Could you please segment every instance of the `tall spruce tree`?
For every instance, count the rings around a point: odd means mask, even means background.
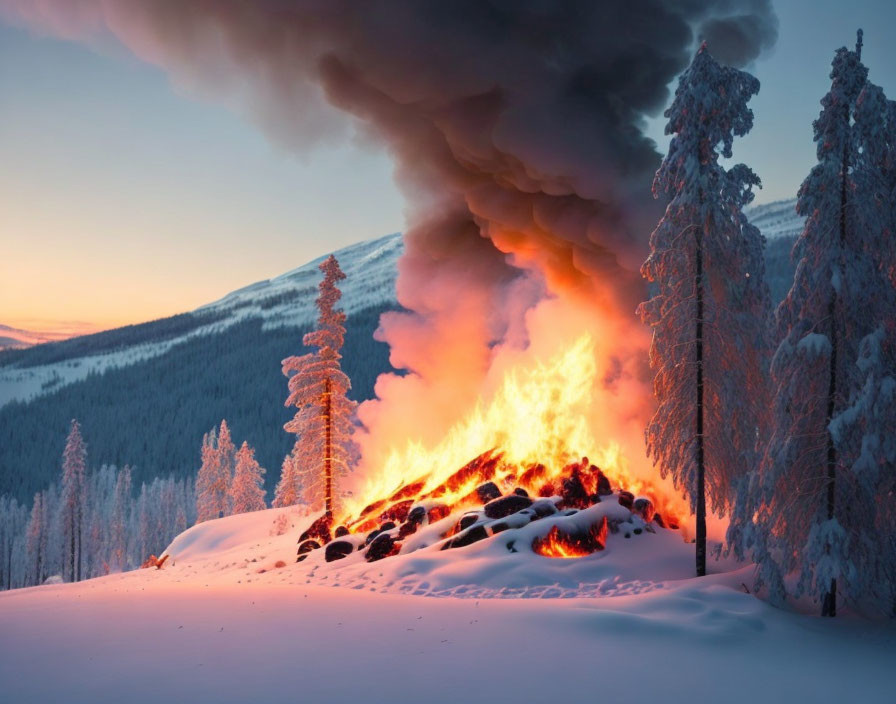
[[[893,263],[880,261],[890,203],[882,196],[880,131],[875,123],[885,119],[886,100],[867,83],[867,69],[861,63],[861,30],[855,50],[838,49],[832,64],[831,89],[822,100],[822,110],[814,125],[818,161],[800,188],[797,209],[807,220],[793,251],[798,263],[792,289],[777,310],[779,344],[771,368],[776,389],[774,430],[763,462],[756,522],[759,538],[755,552],[760,580],[769,586],[773,599],[784,600],[783,575],[799,570],[795,595],[808,594],[820,602],[823,616],[836,616],[839,595],[860,603],[873,591],[872,581],[881,574],[884,552],[875,528],[878,493],[887,450],[875,444],[887,422],[887,335],[892,333],[893,300],[885,272]]]
[[[73,419],[63,452],[62,473],[62,523],[67,573],[71,581],[81,580],[82,545],[84,526],[84,506],[86,495],[86,470],[87,452],[78,421]]]
[[[228,424],[223,418],[218,429],[216,450],[217,448],[220,475],[219,482],[225,489],[226,505],[223,509],[223,515],[229,515],[233,512],[230,503],[230,487],[232,483],[235,469],[236,457],[236,448]]]
[[[753,114],[746,104],[759,89],[759,82],[749,74],[717,63],[703,44],[680,79],[672,106],[666,112],[666,133],[673,135],[668,153],[657,172],[653,187],[655,196],[670,199],[665,214],[650,238],[651,252],[641,271],[655,286],[656,294],[638,308],[643,320],[654,329],[649,361],[655,372],[654,390],[659,405],[645,432],[648,454],[686,495],[696,516],[696,574],[706,574],[706,506],[723,515],[730,507],[733,488],[756,459],[765,393],[764,368],[770,300],[764,280],[763,237],[743,216],[742,208],[753,199],[752,188],[761,182],[744,164],[725,169],[719,162],[720,157],[731,158],[733,137],[745,135],[753,125]]]
[[[326,513],[332,516],[338,498],[337,479],[348,472],[355,452],[352,439],[353,419],[356,403],[346,396],[352,384],[341,369],[340,362],[345,333],[345,313],[337,308],[341,293],[337,285],[345,276],[334,256],[330,255],[319,267],[324,276],[316,302],[319,312],[317,329],[303,336],[303,345],[318,348],[314,353],[286,358],[282,364],[283,373],[288,376],[289,394],[284,404],[298,409],[293,419],[283,427],[298,436],[294,458],[299,463],[298,472],[302,479],[302,484],[314,499],[322,501]]]

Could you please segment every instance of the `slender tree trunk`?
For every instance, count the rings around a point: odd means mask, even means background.
[[[835,297],[832,297],[829,308],[832,332],[828,398],[827,411],[827,420],[828,428],[835,411],[835,402],[837,383],[836,367],[837,363],[837,338],[834,325],[834,317],[836,309]],[[828,430],[827,445],[827,520],[833,519],[835,514],[836,462],[836,449],[832,435]],[[831,617],[836,616],[836,600],[837,584],[836,579],[832,579],[829,590],[823,600],[821,615]]]
[[[38,542],[37,558],[36,573],[35,578],[38,585],[42,583],[43,555],[42,543],[43,537],[41,532]]]
[[[704,413],[703,334],[704,299],[702,229],[698,228],[696,232],[696,275],[695,279],[697,314],[696,319],[696,390],[697,394],[696,405],[697,476],[696,497],[696,576],[704,576],[706,572],[706,520],[705,485]]]
[[[325,382],[324,405],[325,433],[325,454],[324,461],[325,483],[324,491],[325,495],[325,511],[328,516],[332,516],[333,504],[332,445],[332,402],[331,381],[328,377]]]
[[[75,523],[74,510],[71,510],[69,524],[70,535],[69,546],[70,550],[69,561],[70,572],[69,575],[72,582],[75,582]]]
[[[81,511],[79,506],[77,513],[77,548],[75,562],[77,572],[76,574],[75,581],[80,581],[81,577],[82,540],[82,530],[81,526],[82,522],[81,517]]]
[[[833,292],[829,303],[830,335],[831,350],[826,424],[827,432],[827,517],[829,521],[835,517],[836,499],[836,476],[837,454],[834,439],[829,429],[836,410],[838,347],[837,310],[837,293]],[[849,138],[844,145],[841,163],[840,184],[839,240],[841,254],[846,244],[847,180],[849,161]],[[837,580],[832,578],[829,590],[823,599],[822,616],[836,617]],[[849,125],[849,113],[847,108],[845,119],[847,126]]]

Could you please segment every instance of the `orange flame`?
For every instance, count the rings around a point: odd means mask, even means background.
[[[594,390],[597,373],[594,338],[586,333],[546,361],[511,367],[489,402],[481,401],[432,448],[412,440],[402,449],[393,449],[377,472],[367,474],[363,487],[345,501],[346,515],[356,517],[357,529],[374,524],[381,511],[399,501],[414,498],[435,500],[454,509],[477,503],[475,489],[485,481],[494,481],[503,494],[521,486],[532,495],[559,495],[560,483],[569,475],[570,465],[586,454],[614,486],[649,495],[665,514],[682,515],[681,502],[653,483],[633,475],[617,441],[594,438],[592,421],[597,413]],[[584,487],[590,494],[596,490],[592,485]],[[603,412],[613,414],[613,407]]]
[[[607,520],[604,516],[601,521],[591,526],[587,533],[572,533],[561,530],[560,526],[554,525],[546,537],[533,541],[532,548],[535,553],[543,556],[555,558],[576,558],[586,556],[603,549],[606,545],[607,527]]]

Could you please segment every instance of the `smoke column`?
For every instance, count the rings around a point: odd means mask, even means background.
[[[591,327],[597,334],[605,384],[617,397],[616,413],[642,423],[650,393],[643,386],[646,340],[634,322],[633,310],[644,291],[637,270],[646,253],[646,241],[662,210],[649,193],[659,158],[653,143],[641,134],[643,116],[659,113],[668,100],[668,85],[687,64],[699,37],[720,60],[742,66],[774,43],[778,25],[768,0],[588,0],[561,2],[554,0],[363,0],[0,0],[5,16],[41,31],[76,40],[102,42],[114,38],[137,56],[166,70],[175,82],[202,97],[225,101],[245,112],[275,141],[298,151],[326,139],[344,139],[350,130],[384,144],[394,158],[396,180],[407,196],[406,253],[399,264],[398,299],[408,312],[385,315],[379,334],[390,346],[393,365],[412,372],[403,377],[381,376],[375,401],[362,406],[362,419],[371,431],[364,448],[366,461],[374,463],[392,437],[414,435],[433,441],[521,352],[548,344],[538,336],[560,336],[565,327]]]

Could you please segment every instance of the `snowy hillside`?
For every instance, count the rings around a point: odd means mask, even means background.
[[[796,213],[796,199],[790,199],[764,204],[751,206],[745,212],[750,220],[763,234],[769,241],[783,238],[793,238],[800,234],[804,224],[804,218]]]
[[[219,300],[197,309],[196,313],[211,312],[227,315],[219,324],[224,325],[244,317],[261,317],[267,327],[288,325],[298,327],[312,323],[317,314],[314,303],[320,278],[318,267],[327,254],[271,280],[258,282],[233,292]],[[343,293],[341,304],[347,314],[374,305],[394,301],[394,286],[397,261],[403,250],[401,234],[396,233],[379,238],[362,242],[334,252],[347,279],[340,286]]]
[[[274,279],[253,283],[191,313],[196,323],[180,334],[171,335],[163,334],[165,320],[132,327],[144,328],[137,343],[113,339],[106,343],[111,333],[99,333],[79,340],[94,340],[92,353],[79,354],[74,340],[67,343],[73,352],[68,354],[65,347],[56,346],[58,361],[40,363],[50,349],[22,351],[18,356],[0,357],[0,406],[13,400],[27,400],[108,369],[135,364],[165,354],[174,346],[196,337],[224,332],[233,325],[248,318],[260,318],[264,329],[286,326],[299,327],[311,323],[316,315],[314,305],[319,277],[317,266],[325,257],[321,257]],[[356,244],[335,252],[347,277],[344,287],[343,306],[348,314],[364,308],[393,302],[397,260],[404,247],[399,233]],[[153,334],[153,326],[159,327],[159,334]]]
[[[429,703],[538,701],[785,702],[836,702],[853,700],[859,685],[863,703],[891,702],[896,631],[892,624],[872,624],[847,615],[833,622],[777,610],[744,591],[741,582],[750,582],[748,571],[713,562],[709,578],[688,579],[694,552],[672,532],[639,535],[631,540],[612,534],[604,551],[579,559],[552,559],[526,552],[508,553],[502,537],[446,552],[422,550],[379,563],[295,563],[295,535],[311,520],[292,509],[274,509],[204,523],[183,533],[169,546],[171,557],[162,570],[148,569],[71,584],[51,585],[0,593],[0,633],[4,633],[0,671],[5,701],[127,702],[192,701],[241,702],[251,701],[374,702],[421,700]]]

